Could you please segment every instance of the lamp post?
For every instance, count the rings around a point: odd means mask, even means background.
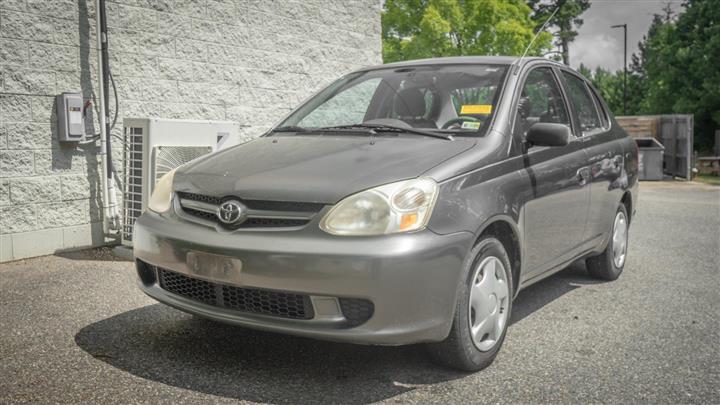
[[[623,96],[623,114],[627,116],[627,24],[620,24],[611,26],[611,28],[623,28],[624,34],[624,73]]]

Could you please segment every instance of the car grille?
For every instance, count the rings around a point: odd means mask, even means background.
[[[205,304],[245,313],[258,314],[291,319],[311,319],[315,316],[309,295],[290,293],[248,288],[243,288],[209,282],[157,267],[159,284],[161,288],[171,293]]]
[[[195,220],[200,223],[211,226],[220,226],[228,230],[267,228],[291,228],[304,226],[323,208],[325,204],[316,203],[252,200],[243,199],[233,196],[218,197],[184,192],[178,192],[179,205],[181,209],[181,216],[189,220]],[[230,200],[236,200],[246,207],[246,217],[241,221],[235,224],[225,224],[218,220],[216,212],[218,208],[223,202]]]

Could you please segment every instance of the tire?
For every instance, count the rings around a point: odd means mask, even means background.
[[[481,240],[473,249],[469,257],[473,258],[465,266],[461,283],[458,288],[457,301],[450,333],[446,339],[441,342],[427,344],[427,348],[432,359],[439,364],[452,368],[471,372],[478,371],[490,365],[498,354],[505,337],[512,310],[513,282],[510,262],[505,249],[499,240],[490,237]],[[471,322],[475,324],[479,339],[479,343],[472,337]],[[495,270],[495,281],[488,277],[493,266]],[[481,323],[483,319],[490,321],[492,315],[496,317],[495,322]],[[481,325],[489,325],[490,330],[484,336],[485,328]]]
[[[599,255],[586,259],[586,264],[588,272],[592,277],[604,280],[611,281],[616,280],[623,271],[627,256],[628,234],[629,224],[627,212],[624,205],[620,204],[615,214],[613,225],[608,243],[604,251]],[[622,257],[618,256],[622,253]]]

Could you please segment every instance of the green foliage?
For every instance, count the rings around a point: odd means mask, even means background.
[[[628,115],[677,114],[693,114],[695,122],[695,148],[702,152],[711,149],[715,130],[720,129],[720,9],[717,5],[717,0],[688,0],[682,13],[677,16],[667,7],[663,15],[655,15],[647,34],[639,44],[639,52],[633,55],[628,74]],[[592,72],[582,67],[584,73],[600,91],[615,115],[622,115],[623,70],[612,73],[600,68]]]
[[[557,32],[555,35],[555,45],[560,48],[563,63],[569,66],[569,43],[573,41],[578,34],[577,29],[585,22],[580,17],[590,6],[590,0],[527,0],[534,12],[534,18],[538,26],[542,26],[545,22],[553,13],[557,9],[558,11],[549,22],[548,26],[557,28]]]
[[[383,60],[387,62],[445,56],[476,55],[521,55],[534,36],[535,23],[531,18],[531,10],[523,0],[386,0],[382,16]],[[551,41],[551,35],[543,31],[529,51],[529,55],[538,55],[548,48]]]

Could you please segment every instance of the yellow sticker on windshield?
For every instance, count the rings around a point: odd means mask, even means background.
[[[481,114],[482,115],[486,115],[491,114],[492,110],[492,105],[462,105],[461,109],[460,114],[473,115]]]

